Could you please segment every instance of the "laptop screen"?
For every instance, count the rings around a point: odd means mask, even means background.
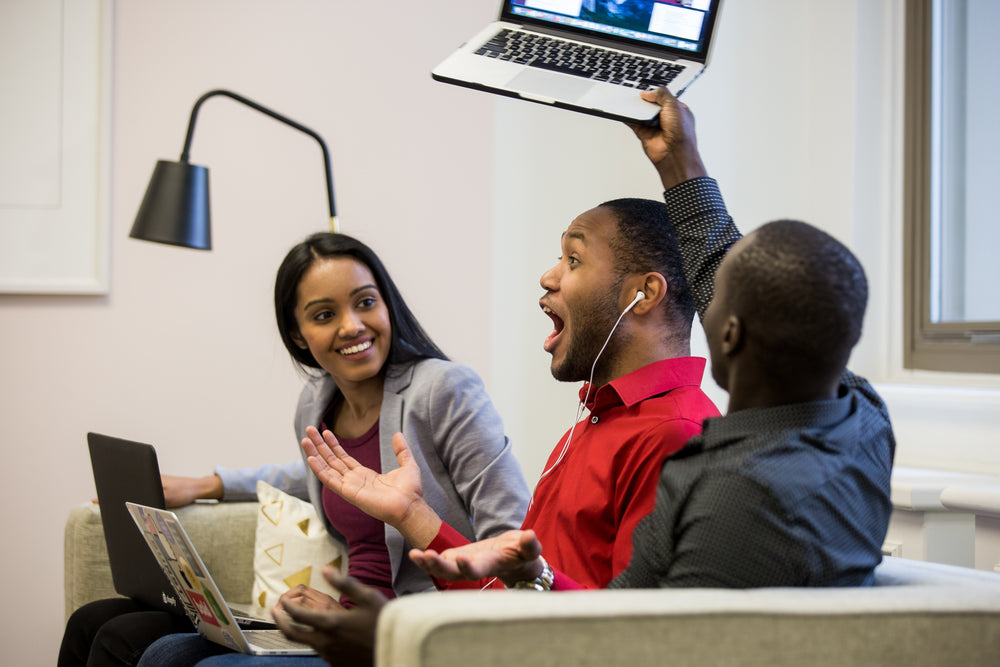
[[[501,18],[514,22],[553,27],[629,43],[645,45],[659,49],[666,48],[680,55],[696,60],[705,60],[720,0],[505,0]]]

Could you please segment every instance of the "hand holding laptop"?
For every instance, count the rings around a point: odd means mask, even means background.
[[[658,125],[654,127],[634,124],[630,125],[642,144],[644,152],[657,170],[665,188],[698,177],[706,176],[707,173],[697,148],[694,127],[695,120],[687,105],[679,101],[665,87],[655,90],[642,92],[641,96],[644,100],[659,104]]]

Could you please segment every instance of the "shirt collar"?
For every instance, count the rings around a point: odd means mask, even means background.
[[[586,407],[592,412],[617,405],[633,406],[651,397],[659,395],[683,386],[691,386],[700,387],[704,373],[706,359],[698,357],[680,357],[657,361],[617,378],[594,390],[589,383],[585,383],[579,392],[580,400],[584,401],[589,387],[590,394]]]
[[[853,393],[849,392],[837,398],[764,408],[750,408],[725,415],[704,420],[701,438],[705,448],[713,447],[728,441],[759,435],[764,431],[799,430],[814,428],[827,428],[843,421],[851,413],[853,402]]]

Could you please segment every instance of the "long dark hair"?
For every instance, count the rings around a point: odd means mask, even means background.
[[[398,363],[424,358],[448,360],[446,356],[428,336],[406,304],[380,259],[367,245],[349,235],[321,232],[311,235],[288,252],[277,272],[274,291],[275,314],[281,339],[292,358],[303,367],[322,369],[309,350],[298,346],[292,336],[299,333],[294,311],[297,301],[297,288],[304,274],[318,260],[336,257],[350,257],[364,264],[372,273],[379,291],[387,306],[391,327],[390,349],[387,362]]]

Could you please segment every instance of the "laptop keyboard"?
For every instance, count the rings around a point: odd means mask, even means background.
[[[279,630],[246,630],[242,633],[249,643],[257,647],[270,650],[281,649],[312,649],[307,645],[294,641],[284,636]]]
[[[680,65],[574,42],[568,42],[535,33],[503,29],[474,53],[483,56],[624,86],[643,90],[668,85],[684,68]]]

